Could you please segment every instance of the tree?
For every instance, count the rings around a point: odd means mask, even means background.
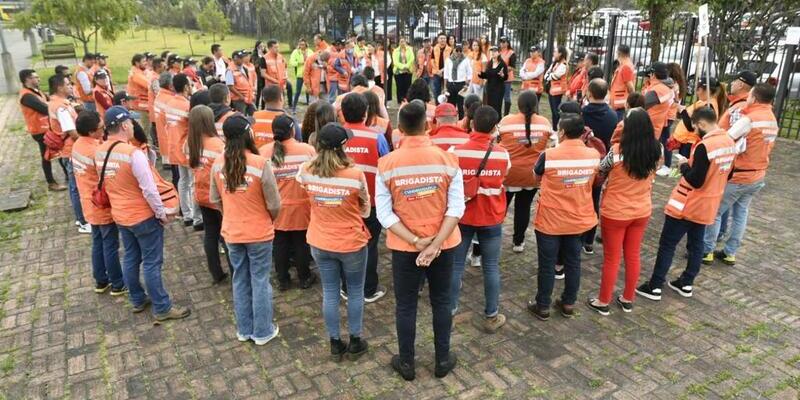
[[[229,20],[220,8],[216,0],[208,0],[203,8],[202,12],[197,17],[197,22],[201,31],[212,34],[212,39],[215,43],[217,35],[224,39],[224,35],[230,33],[231,29],[231,25]]]
[[[153,28],[157,29],[161,32],[164,49],[167,47],[166,36],[166,28],[171,25],[178,24],[175,20],[175,16],[180,14],[170,1],[158,0],[143,0],[141,4],[139,15],[142,21],[142,25],[143,29]]]
[[[72,38],[82,43],[85,53],[89,53],[89,43],[99,35],[105,40],[114,41],[129,28],[136,14],[137,6],[134,0],[32,0],[29,8],[17,16],[15,23],[16,27],[23,29],[31,28],[38,24],[50,26],[55,32]]]
[[[664,35],[664,23],[670,16],[672,11],[680,8],[681,0],[636,0],[638,6],[642,9],[647,12],[650,26],[650,38],[651,60],[659,60],[661,49],[661,45]]]

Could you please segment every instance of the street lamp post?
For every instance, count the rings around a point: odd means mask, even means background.
[[[16,70],[14,66],[12,56],[8,51],[4,35],[4,25],[0,21],[0,44],[2,47],[2,53],[0,56],[2,59],[2,63],[8,92],[11,93],[15,92],[18,88],[17,81],[14,76]]]

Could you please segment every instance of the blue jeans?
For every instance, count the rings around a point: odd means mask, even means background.
[[[438,96],[442,93],[443,85],[443,76],[438,75],[434,75],[431,79],[433,88],[434,101],[438,104]]]
[[[169,295],[164,287],[162,279],[164,229],[160,222],[154,218],[151,218],[132,226],[126,226],[118,225],[124,249],[123,268],[123,278],[129,290],[129,298],[132,304],[137,307],[145,303],[148,294],[152,302],[153,311],[156,315],[168,312],[172,306]],[[141,266],[147,291],[142,287],[139,276]]]
[[[702,255],[703,238],[706,226],[694,222],[665,215],[665,219],[660,238],[658,250],[653,272],[649,282],[652,287],[657,288],[663,287],[668,272],[671,267],[676,247],[683,237],[687,235],[687,245],[688,255],[687,266],[680,278],[682,285],[692,285],[695,278],[700,270]]]
[[[501,252],[502,232],[502,224],[487,226],[475,226],[459,224],[462,240],[455,250],[451,283],[451,312],[454,316],[458,308],[459,293],[467,254],[472,243],[472,239],[476,234],[480,244],[481,260],[484,281],[485,313],[486,318],[498,315],[500,283],[499,261]]]
[[[292,102],[292,107],[295,111],[301,94],[304,82],[304,79],[301,77],[297,77],[296,80],[294,98]],[[307,92],[306,95],[306,103],[309,104],[309,96]]]
[[[716,239],[717,241],[718,242],[722,240],[727,232],[729,219],[731,211],[730,212],[730,208],[728,211],[724,212],[721,216],[719,233]]]
[[[69,197],[76,220],[82,224],[87,224],[83,214],[78,190],[71,159],[67,158],[62,158],[67,173]]]
[[[119,258],[119,231],[115,223],[111,223],[106,225],[92,225],[92,260],[93,276],[97,284],[105,284],[110,283],[114,289],[119,289],[125,286]]]
[[[335,81],[329,81],[328,84],[328,99],[329,103],[333,104],[338,94],[338,83]]]
[[[730,236],[725,242],[724,251],[726,255],[735,255],[741,243],[747,223],[750,203],[755,195],[765,186],[765,182],[762,180],[751,184],[742,184],[728,183],[725,188],[724,194],[717,215],[715,222],[708,226],[705,232],[703,253],[706,254],[714,250],[722,221],[722,216],[732,210],[732,223],[730,229]]]
[[[326,327],[330,338],[340,339],[340,333],[339,292],[341,284],[341,274],[343,274],[347,284],[348,292],[347,310],[349,331],[352,336],[361,336],[362,330],[364,299],[364,286],[367,264],[367,245],[354,252],[344,253],[327,251],[311,246],[311,253],[319,269],[323,292],[323,313]]]
[[[564,257],[565,286],[561,298],[562,304],[571,305],[576,303],[580,282],[580,256],[582,241],[582,234],[566,235],[551,235],[535,230],[537,242],[538,264],[537,284],[538,288],[535,300],[538,305],[546,308],[551,305],[551,298],[554,287],[555,275],[555,266],[560,250]]]
[[[272,336],[276,328],[273,322],[272,288],[269,279],[272,257],[272,241],[267,242],[247,243],[243,244],[227,243],[230,261],[233,268],[233,280],[232,278],[234,308],[237,324],[237,331],[239,335],[256,340],[264,340]]]

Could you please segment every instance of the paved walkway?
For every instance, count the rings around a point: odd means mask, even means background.
[[[0,215],[0,398],[138,398],[171,399],[220,398],[363,399],[612,398],[616,399],[739,398],[797,399],[800,388],[800,303],[797,286],[800,275],[800,228],[799,143],[779,140],[766,187],[753,203],[751,222],[736,268],[717,265],[703,269],[691,300],[668,293],[660,304],[640,299],[631,315],[617,311],[605,319],[579,305],[580,316],[570,321],[555,315],[548,323],[535,320],[523,307],[535,290],[535,243],[530,235],[523,255],[512,254],[510,239],[503,245],[501,310],[508,316],[508,324],[496,335],[483,334],[477,323],[483,306],[480,269],[469,268],[464,281],[461,312],[456,318],[452,344],[461,361],[454,373],[441,381],[432,376],[433,345],[429,306],[421,307],[418,335],[417,381],[406,384],[387,365],[396,348],[394,306],[388,251],[381,254],[381,279],[390,289],[388,297],[366,307],[364,336],[372,348],[358,363],[327,361],[328,344],[321,315],[321,287],[275,295],[275,314],[282,331],[279,339],[262,348],[236,342],[230,285],[213,286],[205,266],[200,235],[174,223],[166,230],[165,282],[175,301],[193,308],[190,318],[156,327],[147,313],[133,315],[126,300],[93,294],[89,260],[90,236],[76,234],[66,194],[45,192],[34,143],[24,134],[14,99],[0,99],[0,194],[15,188],[34,188],[34,206],[23,212]],[[658,177],[655,188],[656,209],[644,245],[643,273],[651,272],[665,198],[675,181]],[[584,256],[581,301],[598,290],[602,249],[594,256]]]

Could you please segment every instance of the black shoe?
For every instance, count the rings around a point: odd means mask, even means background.
[[[649,281],[636,288],[636,293],[645,298],[655,301],[661,301],[662,289],[660,288],[656,288],[651,286]]]
[[[100,294],[105,293],[110,287],[111,289],[111,284],[109,283],[97,283],[94,289],[94,293]]]
[[[528,311],[530,312],[539,319],[543,321],[549,320],[550,314],[549,307],[543,307],[539,305],[533,301],[529,301],[527,307]]]
[[[368,303],[372,303],[376,301],[385,296],[386,292],[386,290],[384,286],[378,285],[375,291],[372,295],[368,296],[365,296],[365,302]]]
[[[602,237],[598,236],[597,236],[595,240],[597,243],[602,244]]]
[[[610,308],[607,304],[602,306],[597,304],[595,304],[599,302],[599,300],[594,298],[590,298],[587,302],[587,306],[591,309],[604,316],[608,316],[610,313]]]
[[[571,305],[565,304],[559,299],[558,298],[555,302],[555,306],[559,311],[563,317],[568,318],[572,318],[575,316],[574,305]]]
[[[312,272],[307,278],[300,283],[300,288],[305,289],[309,289],[313,284],[317,282],[317,277]]]
[[[278,286],[279,291],[284,292],[290,289],[290,281],[280,281],[279,284],[279,288]]]
[[[588,255],[590,255],[594,254],[593,244],[585,244],[581,247],[583,247],[583,252]]]
[[[184,220],[183,223],[185,227],[188,227],[193,225],[193,221],[191,220]]]
[[[451,352],[449,355],[447,360],[443,362],[437,362],[434,372],[435,377],[440,378],[444,378],[454,369],[457,364],[457,359],[456,355]]]
[[[202,223],[197,224],[193,224],[193,230],[196,231],[203,231],[204,229],[204,223],[200,222]]]
[[[692,293],[693,289],[691,285],[687,285],[683,283],[679,278],[668,283],[669,287],[682,296],[687,298],[692,297]]]
[[[224,282],[228,277],[228,273],[223,273],[218,279],[214,279],[213,282],[215,284],[219,284]]]
[[[404,380],[409,381],[413,381],[415,378],[415,370],[413,364],[402,362],[399,355],[394,355],[391,360],[391,365],[394,370],[399,373]]]
[[[359,337],[350,335],[350,341],[347,348],[348,358],[351,361],[355,361],[368,351],[368,346],[367,341],[362,339]]]
[[[622,298],[622,296],[618,296],[616,299],[617,304],[621,307],[622,311],[628,313],[632,312],[633,308],[633,304],[632,302],[624,301]]]
[[[347,346],[341,339],[337,339],[331,338],[330,341],[330,352],[332,361],[336,362],[340,362],[347,351]]]
[[[128,293],[128,289],[125,285],[120,288],[116,288],[112,287],[110,291],[110,295],[113,296],[120,296],[124,295]]]

